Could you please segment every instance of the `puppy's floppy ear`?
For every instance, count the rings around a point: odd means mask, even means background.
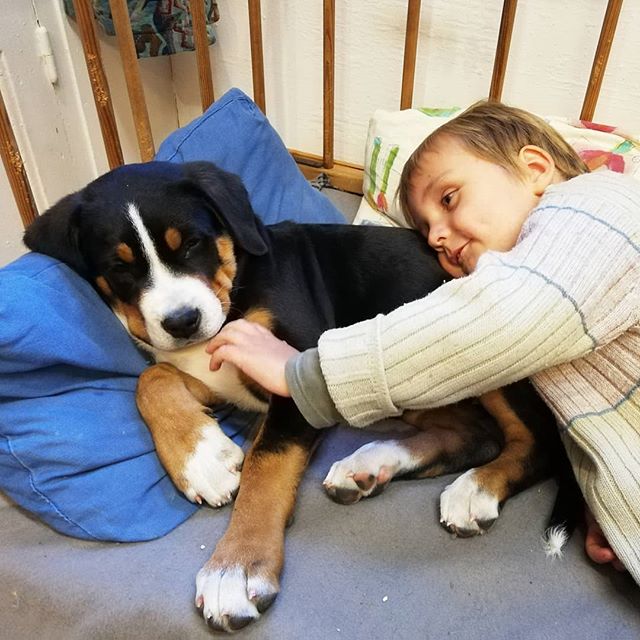
[[[183,165],[186,177],[201,192],[205,195],[213,212],[225,228],[229,229],[234,240],[247,252],[254,255],[263,255],[268,252],[267,235],[264,226],[253,210],[246,189],[241,180],[237,175],[224,171],[212,163],[204,162],[188,162]]]
[[[26,230],[23,237],[24,244],[33,251],[48,255],[65,263],[83,276],[87,277],[87,266],[79,247],[79,229],[77,215],[81,206],[80,193],[73,193],[63,198],[36,219]]]

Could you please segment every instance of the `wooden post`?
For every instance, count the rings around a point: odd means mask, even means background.
[[[335,70],[335,52],[334,48],[335,36],[335,0],[324,0],[324,16],[323,23],[324,27],[323,50],[323,84],[324,88],[323,105],[323,166],[328,169],[332,168],[334,163],[334,110]]]
[[[111,169],[121,165],[124,161],[119,138],[108,84],[102,64],[98,43],[95,35],[92,10],[89,5],[88,0],[72,0],[78,25],[91,86],[108,162]]]
[[[131,108],[141,160],[145,162],[153,159],[155,152],[149,117],[142,82],[126,0],[109,0],[114,25]]]
[[[400,109],[409,109],[412,105],[416,64],[416,59],[418,39],[421,4],[421,0],[408,0],[407,17],[404,52],[403,59],[403,70],[401,94]]]
[[[253,90],[253,99],[262,112],[266,114],[266,106],[264,73],[261,10],[261,5],[260,0],[248,0],[251,53]]]
[[[501,100],[506,70],[517,5],[517,0],[504,0],[500,26],[493,71],[489,95],[490,100],[499,101]]]
[[[191,12],[199,82],[202,110],[205,111],[214,101],[214,95],[211,66],[209,52],[209,46],[206,29],[205,5],[203,0],[189,0],[189,4]]]
[[[0,92],[0,153],[7,177],[23,224],[25,228],[35,220],[38,213],[20,152],[18,148],[2,95]]]
[[[605,14],[588,84],[580,116],[581,120],[591,121],[593,118],[612,44],[616,29],[618,20],[622,5],[622,0],[609,0]]]

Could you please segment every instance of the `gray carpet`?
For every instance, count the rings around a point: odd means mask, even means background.
[[[329,434],[317,452],[301,488],[295,520],[287,537],[287,559],[278,599],[256,624],[238,633],[241,637],[322,640],[329,638],[489,638],[493,639],[610,638],[640,638],[640,592],[628,575],[592,565],[584,556],[582,533],[575,533],[563,560],[549,561],[542,551],[540,537],[555,494],[555,483],[549,480],[511,500],[488,535],[472,539],[455,539],[437,524],[438,495],[451,478],[393,482],[384,494],[352,506],[336,505],[325,496],[320,485],[331,463],[377,435],[339,428]],[[208,557],[228,521],[230,507],[216,511],[205,507],[172,533],[156,541],[134,544],[112,544],[78,541],[57,534],[11,505],[0,508],[0,637],[15,640],[43,637],[49,639],[198,639],[212,636],[193,605],[195,573]]]

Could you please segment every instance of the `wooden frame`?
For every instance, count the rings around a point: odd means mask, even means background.
[[[335,35],[336,8],[334,0],[323,0],[323,156],[290,150],[305,177],[313,178],[322,173],[327,175],[333,187],[362,194],[362,166],[338,161],[334,157]],[[94,30],[90,0],[73,0],[88,73],[110,168],[124,163],[109,90]],[[150,160],[154,154],[154,144],[132,36],[126,0],[109,0],[113,16],[142,161]],[[25,227],[35,217],[36,209],[27,178],[4,105],[0,95],[0,145],[5,168]],[[593,116],[600,91],[623,0],[608,0],[607,6],[580,117],[589,121]],[[421,0],[407,0],[407,12],[400,101],[400,109],[412,107],[421,7]],[[201,102],[203,111],[213,102],[214,96],[204,12],[204,0],[189,0],[192,13]],[[501,100],[518,0],[504,0],[489,94],[490,99]],[[254,99],[261,110],[266,113],[263,49],[260,0],[248,0],[248,14]]]

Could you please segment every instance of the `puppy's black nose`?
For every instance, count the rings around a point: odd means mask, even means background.
[[[175,338],[189,338],[198,330],[201,319],[201,313],[197,308],[187,307],[182,307],[169,314],[161,323],[162,328]]]

